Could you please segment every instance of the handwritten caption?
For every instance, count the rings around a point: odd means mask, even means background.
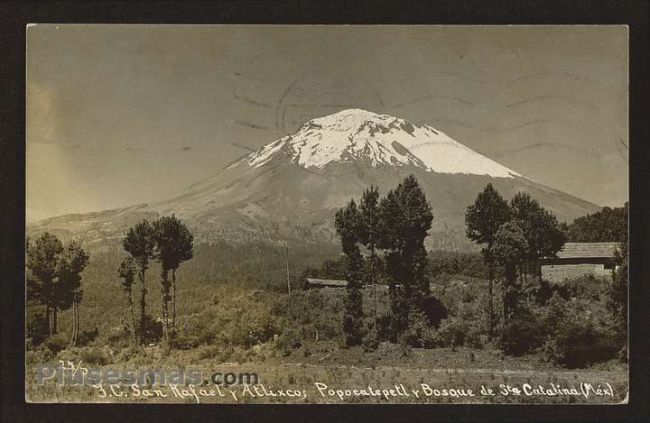
[[[503,383],[493,387],[482,385],[477,389],[458,387],[437,387],[424,383],[411,387],[400,384],[385,388],[369,386],[356,388],[343,388],[331,386],[320,382],[314,382],[312,389],[278,389],[261,384],[232,387],[183,385],[172,384],[153,388],[146,388],[136,385],[110,385],[98,384],[93,386],[99,398],[164,398],[189,399],[197,403],[209,398],[222,397],[234,402],[239,402],[246,398],[261,399],[279,398],[305,400],[313,396],[318,398],[336,401],[344,401],[354,398],[366,398],[373,397],[387,400],[403,398],[413,399],[442,398],[465,399],[480,397],[583,397],[587,399],[597,397],[614,397],[614,390],[609,383],[596,384],[582,383],[572,387],[565,387],[559,384],[535,385],[526,383],[513,385]]]

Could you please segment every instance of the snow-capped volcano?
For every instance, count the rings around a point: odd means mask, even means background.
[[[411,165],[430,172],[457,174],[480,175],[508,178],[521,175],[461,144],[442,132],[428,125],[415,125],[403,119],[360,109],[347,109],[334,114],[308,121],[293,135],[286,136],[266,145],[230,166],[233,168],[245,163],[252,167],[259,167],[280,156],[289,158],[291,162],[306,168],[322,168],[330,163],[346,163],[357,162],[366,163],[373,167],[384,165],[398,166]]]
[[[520,191],[529,193],[563,222],[599,210],[598,206],[533,181],[470,149],[438,130],[427,125],[415,125],[403,119],[356,109],[350,109],[306,122],[296,133],[271,142],[210,177],[192,185],[179,195],[164,201],[95,213],[56,217],[31,225],[31,231],[49,231],[63,237],[72,237],[89,242],[99,242],[111,238],[119,239],[128,227],[143,218],[150,219],[174,213],[188,222],[197,239],[205,241],[296,240],[312,242],[337,242],[336,233],[333,226],[335,212],[353,198],[358,200],[365,189],[371,185],[378,187],[382,195],[394,188],[409,174],[416,177],[433,209],[434,219],[428,240],[430,248],[455,250],[476,247],[465,236],[464,219],[465,211],[487,184],[491,183],[507,200]]]

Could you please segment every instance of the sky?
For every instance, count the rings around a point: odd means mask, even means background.
[[[32,25],[27,30],[26,194],[28,222],[63,214],[96,211],[165,199],[183,191],[188,185],[212,175],[246,153],[294,131],[307,120],[349,108],[360,108],[434,126],[458,141],[533,180],[603,206],[619,206],[628,200],[628,35],[626,26],[386,26],[70,25]]]

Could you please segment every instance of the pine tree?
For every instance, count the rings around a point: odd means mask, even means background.
[[[362,297],[362,259],[358,245],[357,246],[359,229],[361,222],[361,217],[353,199],[345,208],[338,210],[335,216],[335,224],[337,232],[341,240],[343,251],[347,259],[348,268],[346,293],[343,328],[346,340],[346,345],[350,346],[359,345],[362,339],[362,324],[363,320]]]
[[[522,276],[532,271],[536,276],[542,276],[538,273],[540,269],[539,260],[546,257],[552,257],[560,250],[566,241],[566,237],[559,224],[555,216],[546,210],[534,199],[527,193],[519,192],[512,199],[510,205],[512,219],[519,225],[522,230],[527,241],[528,246],[524,264],[522,271]]]
[[[55,236],[47,232],[28,245],[26,265],[30,272],[31,277],[28,281],[29,292],[42,304],[46,306],[45,315],[47,329],[50,336],[57,332],[56,322],[57,318],[57,310],[55,292],[55,286],[57,274],[57,266],[60,254],[63,252],[63,246],[60,240]]]
[[[424,247],[424,242],[432,223],[433,215],[429,204],[417,180],[413,175],[410,175],[394,189],[390,191],[380,203],[380,211],[382,234],[380,241],[381,248],[387,250],[386,259],[386,270],[390,277],[389,292],[391,296],[391,311],[393,331],[393,336],[397,337],[404,332],[408,324],[410,311],[423,311],[426,299],[430,296],[429,283],[426,274],[426,251]]]
[[[66,310],[72,308],[72,330],[70,340],[70,346],[77,346],[79,332],[79,304],[82,298],[83,292],[81,288],[81,274],[87,265],[89,257],[83,248],[75,241],[71,241],[63,250],[58,260],[57,265],[56,306],[59,310]]]
[[[496,234],[501,226],[510,219],[510,209],[507,203],[490,183],[485,188],[483,192],[479,193],[474,203],[467,208],[465,217],[466,227],[466,233],[468,238],[483,246],[482,254],[485,262],[488,268],[488,296],[489,300],[488,309],[488,335],[492,337],[494,325],[493,290],[494,268],[494,262],[492,250]]]
[[[169,329],[175,327],[176,313],[176,271],[182,262],[189,260],[193,257],[193,237],[188,228],[174,215],[170,216],[165,216],[153,222],[153,231],[155,242],[155,257],[161,262],[161,278],[162,310],[165,327],[165,336],[169,340]],[[170,323],[168,306],[170,300],[172,303],[172,315]],[[169,276],[170,271],[173,276],[170,283]]]
[[[131,318],[132,332],[133,340],[136,345],[139,343],[138,336],[139,331],[138,330],[133,304],[132,293],[133,284],[135,279],[136,266],[132,257],[126,257],[121,263],[117,273],[122,280],[122,287],[127,297],[129,311]]]
[[[72,346],[77,344],[79,330],[79,311],[78,307],[82,297],[81,282],[81,274],[87,265],[89,257],[82,247],[76,242],[72,241],[64,247],[61,241],[55,236],[46,232],[34,242],[27,242],[27,288],[28,300],[45,305],[45,316],[48,335],[56,334],[58,330],[58,312],[72,308],[72,328],[70,342]]]
[[[123,247],[125,251],[129,253],[138,267],[138,275],[141,285],[140,308],[140,331],[146,330],[146,296],[147,292],[145,276],[149,266],[149,262],[154,256],[155,241],[153,235],[153,229],[150,223],[146,219],[141,221],[127,231],[126,237],[123,241]]]
[[[379,192],[377,188],[371,185],[369,189],[365,190],[360,201],[361,224],[359,230],[359,238],[361,242],[368,250],[370,254],[369,261],[369,278],[368,282],[373,286],[374,318],[376,324],[377,314],[377,273],[379,269],[376,251],[381,233],[381,226],[379,204]]]
[[[499,229],[495,235],[492,247],[492,252],[494,260],[498,263],[504,266],[505,276],[505,280],[503,292],[503,308],[504,318],[508,319],[512,316],[516,309],[521,295],[521,285],[517,283],[516,271],[517,265],[525,259],[528,249],[528,245],[523,231],[516,222],[505,222]]]

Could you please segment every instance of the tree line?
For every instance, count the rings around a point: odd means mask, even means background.
[[[598,212],[577,218],[570,225],[563,225],[563,229],[567,235],[568,241],[577,242],[627,242],[629,204],[626,202],[623,207],[614,207],[616,208],[605,207]]]
[[[474,203],[467,208],[465,216],[467,237],[482,246],[482,257],[488,269],[488,296],[489,300],[488,311],[488,336],[492,337],[494,328],[493,283],[495,265],[503,266],[504,275],[503,298],[503,313],[505,318],[509,318],[516,310],[521,294],[522,284],[529,274],[541,278],[540,259],[548,257],[554,257],[566,241],[566,235],[554,215],[545,209],[527,193],[519,192],[508,203],[490,183],[477,196]]]
[[[72,327],[69,344],[73,346],[77,345],[79,337],[79,304],[82,300],[83,292],[81,285],[81,274],[87,265],[90,257],[76,241],[72,241],[64,245],[59,238],[47,232],[33,241],[27,238],[26,249],[26,278],[27,298],[32,302],[45,307],[44,317],[45,321],[44,335],[51,336],[58,333],[58,312],[72,309]]]
[[[343,328],[347,346],[361,344],[364,333],[377,339],[376,318],[373,326],[367,329],[363,327],[362,295],[361,290],[364,280],[364,273],[370,276],[367,282],[376,286],[376,275],[381,265],[388,280],[390,307],[390,337],[394,340],[403,340],[410,326],[430,323],[428,305],[432,301],[427,270],[427,254],[423,243],[433,220],[433,212],[416,178],[411,174],[381,199],[378,190],[374,185],[364,191],[358,207],[353,199],[335,214],[335,224],[347,263],[347,281]],[[368,252],[368,257],[365,261],[359,249],[362,245]],[[363,272],[364,267],[370,271]],[[378,253],[382,255],[380,261]]]
[[[143,220],[127,230],[121,245],[128,256],[123,259],[117,270],[128,303],[131,336],[135,345],[159,338],[156,334],[159,325],[147,312],[147,296],[146,273],[153,261],[160,263],[160,291],[162,299],[161,321],[163,338],[169,342],[175,333],[177,302],[177,271],[181,264],[193,257],[193,236],[189,230],[175,215],[161,217],[153,222]],[[27,239],[26,252],[26,284],[28,301],[44,307],[44,328],[39,329],[39,337],[50,337],[58,333],[58,312],[72,309],[72,326],[69,345],[74,346],[78,344],[80,320],[79,305],[83,299],[82,279],[81,274],[88,264],[90,257],[77,241],[71,241],[65,245],[57,236],[46,232],[35,240]],[[134,300],[134,291],[139,287],[138,316]]]
[[[362,194],[359,205],[353,199],[335,214],[335,223],[345,257],[347,285],[343,327],[347,345],[356,345],[362,342],[364,332],[371,332],[377,328],[363,328],[362,298],[361,289],[364,284],[376,285],[379,270],[388,280],[390,303],[390,331],[393,341],[411,333],[412,326],[432,324],[432,316],[439,314],[429,287],[430,263],[423,243],[433,222],[432,208],[415,177],[411,175],[381,199],[376,187],[372,186]],[[540,259],[556,255],[566,241],[566,234],[554,215],[545,209],[527,193],[519,192],[508,202],[489,183],[467,209],[465,218],[467,237],[482,246],[481,256],[488,281],[488,337],[493,337],[495,319],[493,289],[495,279],[503,280],[501,288],[503,317],[508,319],[515,313],[522,297],[522,286],[529,278],[540,279]],[[362,258],[361,247],[367,252],[367,259]]]

